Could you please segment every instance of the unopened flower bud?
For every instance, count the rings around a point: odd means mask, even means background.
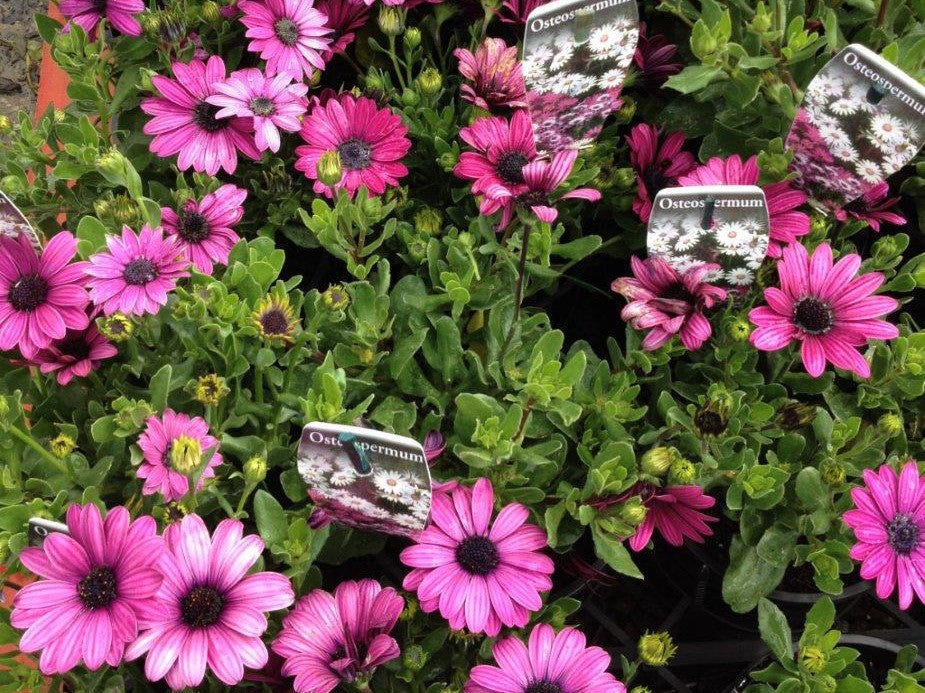
[[[202,459],[202,450],[201,445],[198,440],[182,434],[173,440],[169,454],[170,465],[172,469],[187,476],[191,474],[200,466]]]
[[[380,8],[377,20],[378,25],[383,34],[387,36],[397,36],[401,34],[404,28],[405,16],[405,12],[397,7],[382,4]]]
[[[752,326],[748,319],[743,317],[739,317],[727,323],[727,333],[732,340],[738,342],[746,342],[751,334]]]
[[[370,365],[373,361],[375,357],[375,352],[371,348],[367,347],[359,350],[357,355],[360,362],[364,365]]]
[[[410,27],[406,29],[403,37],[403,41],[408,48],[413,49],[417,47],[421,44],[422,37],[420,29],[416,27]]]
[[[426,663],[428,658],[427,654],[420,645],[413,644],[405,648],[402,654],[402,663],[405,669],[412,672],[418,672],[422,670]]]
[[[101,174],[108,178],[125,178],[128,162],[125,156],[117,148],[111,148],[97,157],[95,162],[96,168]]]
[[[425,207],[414,214],[413,219],[415,230],[419,233],[429,236],[433,236],[439,234],[442,229],[442,216],[439,211],[431,207]]]
[[[641,461],[641,467],[643,472],[652,476],[660,477],[667,473],[673,464],[679,457],[677,450],[672,447],[657,446],[648,450],[643,454]]]
[[[846,472],[843,466],[837,460],[831,459],[823,462],[821,466],[820,475],[823,482],[830,486],[838,486],[844,483],[846,479]]]
[[[793,431],[803,427],[811,423],[815,417],[816,409],[813,405],[808,405],[798,402],[788,402],[779,409],[776,419],[776,424],[786,431]]]
[[[152,38],[156,38],[159,34],[161,19],[157,14],[150,12],[141,14],[140,24],[145,35]]]
[[[11,120],[8,116],[0,115],[0,135],[7,135],[12,131],[13,125]]]
[[[889,438],[895,437],[901,434],[903,429],[903,420],[899,415],[891,413],[885,413],[877,420],[877,429],[879,433]]]
[[[647,509],[638,498],[634,498],[625,503],[620,510],[619,515],[621,520],[631,527],[637,527],[643,523],[647,514]]]
[[[329,150],[322,153],[318,161],[317,168],[318,180],[325,185],[329,187],[334,187],[341,180],[343,173],[342,164],[339,152],[336,150]]]
[[[420,102],[420,95],[415,90],[408,88],[403,90],[401,97],[402,104],[407,107],[412,107],[417,106]]]
[[[350,297],[345,287],[341,284],[331,284],[328,288],[322,295],[322,300],[325,306],[331,310],[342,310],[350,304]]]
[[[65,121],[67,117],[66,111],[59,109],[55,109],[53,113],[53,119],[56,124],[61,123]]]
[[[63,459],[72,453],[76,448],[76,441],[70,436],[64,433],[61,433],[49,441],[49,450],[57,459]]]
[[[245,461],[243,468],[243,473],[246,485],[256,485],[263,481],[266,477],[267,471],[267,463],[266,459],[260,456],[254,456]]]
[[[115,312],[108,316],[97,318],[97,326],[101,334],[113,342],[120,342],[127,341],[132,335],[135,326],[127,316],[119,312]]]
[[[636,686],[630,690],[630,693],[652,693],[651,689],[645,686]]]
[[[467,231],[459,233],[457,239],[461,246],[466,249],[470,249],[474,247],[475,240],[472,234]]]
[[[711,437],[722,435],[727,429],[729,409],[727,402],[717,399],[711,399],[699,408],[695,414],[693,422],[696,429],[702,438]]]
[[[165,12],[161,15],[158,29],[160,38],[167,43],[176,43],[186,37],[186,27],[182,18],[176,12]]]
[[[637,108],[636,101],[631,97],[625,94],[624,93],[621,97],[622,104],[615,115],[617,123],[628,123],[634,118]]]
[[[135,226],[140,218],[140,213],[138,205],[128,196],[120,194],[114,197],[107,209],[109,215],[121,225]]]
[[[684,458],[680,458],[673,463],[669,472],[669,479],[670,483],[680,485],[688,485],[694,482],[697,473],[694,464],[689,460]]]
[[[423,70],[417,79],[421,93],[427,96],[433,96],[437,94],[442,87],[442,76],[439,71],[432,67]]]
[[[207,0],[203,3],[201,12],[204,20],[209,23],[218,23],[222,18],[219,4],[213,0]]]
[[[667,632],[651,633],[647,631],[640,639],[638,645],[638,651],[640,659],[645,663],[651,666],[663,666],[667,664],[674,655],[677,649],[671,637]]]
[[[817,673],[823,670],[827,663],[828,658],[825,653],[820,648],[813,646],[807,646],[800,649],[799,656],[800,663],[809,673]]]
[[[201,404],[205,406],[218,406],[222,399],[230,393],[225,378],[213,373],[199,376],[194,387],[194,399]]]

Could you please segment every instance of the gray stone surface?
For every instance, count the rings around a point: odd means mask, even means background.
[[[44,12],[47,8],[47,0],[0,0],[0,115],[14,116],[19,110],[33,111],[38,78],[38,70],[41,53],[41,42],[35,27],[33,17],[36,12]]]

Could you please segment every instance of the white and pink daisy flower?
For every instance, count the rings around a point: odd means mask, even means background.
[[[248,192],[229,183],[206,195],[199,201],[187,200],[178,211],[168,208],[161,208],[163,227],[169,237],[177,238],[177,245],[197,270],[205,274],[212,274],[214,263],[226,266],[231,249],[240,239],[233,229],[243,216],[244,212],[243,204]]]

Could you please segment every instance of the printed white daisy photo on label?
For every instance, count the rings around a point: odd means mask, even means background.
[[[323,509],[333,520],[354,528],[406,536],[424,529],[429,515],[431,503],[431,480],[423,446],[414,439],[363,427],[314,422],[303,427],[297,454],[297,468],[308,489],[308,495],[318,508]]]
[[[717,265],[703,278],[710,283],[733,288],[744,288],[750,286],[768,251],[770,226],[767,202],[763,190],[756,186],[713,185],[665,188],[656,195],[647,228],[647,249],[649,256],[660,256],[681,273],[695,266],[707,263]]]
[[[558,0],[533,9],[526,21],[522,64],[528,110],[531,118],[537,149],[540,154],[550,154],[563,150],[589,146],[600,132],[607,116],[621,106],[620,92],[635,53],[639,35],[639,18],[635,0]]]
[[[28,526],[28,542],[30,546],[41,546],[48,535],[55,532],[69,534],[69,530],[66,524],[36,517],[30,518]]]
[[[795,182],[823,209],[833,211],[862,196],[911,161],[925,143],[925,87],[900,69],[863,46],[853,43],[844,49],[825,65],[809,84],[788,135],[786,145],[794,153],[790,168],[800,176]]]
[[[41,256],[42,248],[41,240],[36,230],[6,194],[0,189],[0,234],[15,239],[23,236],[27,238],[37,253]]]

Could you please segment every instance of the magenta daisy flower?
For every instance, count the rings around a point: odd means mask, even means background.
[[[333,150],[339,152],[343,173],[341,179],[334,187],[346,189],[351,197],[361,185],[366,187],[371,195],[381,195],[388,186],[398,186],[400,178],[408,174],[408,170],[400,161],[412,145],[406,136],[407,130],[400,117],[387,108],[381,108],[371,99],[345,93],[314,108],[302,123],[301,136],[308,143],[295,149],[298,156],[295,168],[314,181],[314,192],[333,197],[331,188],[318,180],[317,167],[318,161],[324,152]]]
[[[637,330],[650,330],[641,343],[645,351],[659,348],[676,334],[680,334],[682,342],[689,351],[699,349],[712,333],[712,327],[702,313],[726,298],[726,291],[705,281],[707,275],[719,267],[714,264],[702,264],[680,273],[663,258],[656,256],[642,260],[634,256],[631,261],[634,277],[624,277],[613,280],[611,290],[631,300],[621,311],[621,318]]]
[[[446,443],[445,438],[440,431],[431,431],[426,434],[423,446],[425,456],[428,466],[432,466],[435,462],[443,453],[446,447]]]
[[[582,199],[590,201],[597,201],[601,199],[600,191],[590,188],[578,188],[559,194],[553,195],[557,188],[564,183],[570,174],[578,155],[577,150],[557,151],[551,161],[541,160],[533,161],[523,166],[524,190],[516,194],[506,185],[498,183],[488,184],[480,208],[481,215],[490,215],[501,209],[502,213],[498,228],[504,230],[512,218],[517,206],[528,209],[541,221],[552,224],[556,219],[559,213],[552,205],[557,201],[565,199]]]
[[[111,509],[104,521],[97,506],[73,504],[67,509],[66,520],[69,533],[53,532],[46,536],[40,548],[24,548],[19,557],[23,565],[42,579],[22,588],[15,597],[10,620],[14,627],[26,630],[19,643],[19,650],[29,653],[42,650],[39,665],[44,675],[64,674],[82,662],[89,670],[96,670],[105,663],[115,667],[121,663],[125,648],[137,636],[136,616],[161,586],[162,576],[156,566],[165,548],[152,517],[145,515],[131,522],[128,510],[121,506]]]
[[[708,523],[718,519],[699,511],[713,507],[716,499],[705,494],[700,486],[694,485],[667,486],[661,488],[645,483],[640,483],[631,492],[632,496],[639,495],[646,509],[646,515],[642,524],[637,527],[636,532],[630,539],[630,547],[637,552],[643,550],[648,544],[656,528],[669,545],[680,547],[686,537],[697,543],[703,543],[705,537],[713,535]]]
[[[851,492],[855,508],[844,513],[843,522],[854,530],[857,541],[850,550],[851,557],[861,562],[861,578],[876,580],[876,594],[882,599],[889,598],[898,584],[900,608],[906,609],[911,605],[914,592],[920,602],[925,603],[925,501],[925,480],[920,476],[916,462],[910,459],[903,467],[899,476],[889,465],[883,465],[875,472],[869,469],[864,470],[865,488],[855,487]]]
[[[697,165],[693,154],[683,150],[685,139],[682,132],[663,134],[657,126],[641,123],[633,127],[626,139],[630,150],[630,163],[637,176],[637,195],[633,203],[633,210],[644,223],[648,222],[654,198],[661,189],[675,185],[679,177],[690,173]]]
[[[777,266],[781,288],[769,287],[763,292],[767,305],[751,309],[749,319],[758,327],[750,334],[750,341],[759,351],[776,351],[782,349],[795,340],[801,342],[801,355],[804,366],[810,375],[817,377],[824,372],[826,360],[839,368],[851,371],[863,378],[870,378],[870,366],[856,347],[867,345],[868,339],[893,339],[899,335],[897,327],[879,318],[897,309],[899,303],[891,297],[871,294],[884,282],[883,274],[876,272],[855,276],[861,264],[860,256],[853,253],[847,254],[834,264],[831,246],[827,243],[820,245],[811,257],[802,244],[794,243],[784,248],[783,257]]]
[[[355,31],[365,25],[369,17],[369,7],[361,0],[317,0],[316,5],[317,10],[327,17],[325,24],[332,32],[328,37],[332,44],[322,53],[322,57],[325,62],[329,61],[334,54],[341,53],[355,40]]]
[[[86,310],[90,298],[84,286],[84,262],[72,263],[76,250],[76,240],[71,233],[62,230],[48,242],[39,257],[25,234],[13,239],[0,233],[0,350],[18,349],[25,358],[30,358],[40,349],[47,347],[52,341],[64,338],[68,329],[82,330],[88,326],[89,320]]]
[[[415,545],[407,548],[400,554],[402,562],[412,568],[402,584],[406,590],[416,591],[424,612],[439,611],[453,629],[497,635],[502,625],[522,628],[528,622],[530,614],[543,607],[540,593],[550,589],[554,565],[549,557],[540,552],[547,544],[546,532],[532,524],[525,524],[530,512],[520,503],[507,504],[492,521],[494,498],[492,485],[486,478],[480,478],[472,489],[460,485],[447,493],[435,493],[432,501],[431,524],[417,536]]]
[[[678,49],[676,45],[669,42],[664,35],[658,34],[647,36],[646,25],[643,21],[639,26],[639,34],[637,47],[633,60],[635,67],[640,71],[642,83],[648,88],[653,89],[660,88],[668,78],[681,71],[682,64],[672,61]]]
[[[145,674],[151,682],[164,678],[173,690],[201,685],[208,667],[223,684],[234,686],[244,678],[244,667],[261,670],[268,662],[268,651],[261,638],[268,626],[265,612],[286,608],[294,602],[294,594],[290,581],[282,574],[271,572],[248,573],[264,551],[264,542],[256,535],[243,536],[243,523],[228,518],[219,523],[211,537],[203,519],[193,514],[168,527],[164,534],[167,547],[159,564],[165,578],[160,588],[139,615],[140,636],[126,649],[126,659],[133,660],[146,653]]]
[[[163,231],[160,227],[153,229],[146,225],[137,234],[127,226],[123,227],[122,236],[110,235],[106,238],[108,250],[91,256],[85,271],[92,301],[108,315],[117,312],[132,315],[156,314],[167,301],[168,293],[174,289],[179,278],[190,276],[187,270],[189,264],[175,236],[163,237]]]
[[[143,32],[136,16],[145,10],[145,4],[143,0],[60,0],[58,4],[61,14],[81,27],[91,38],[95,37],[97,28],[101,19],[105,17],[110,24],[121,33],[129,36],[138,37]]]
[[[180,250],[199,272],[211,275],[214,263],[226,266],[231,248],[241,239],[232,229],[243,217],[244,211],[243,204],[248,192],[229,183],[206,195],[199,201],[187,200],[178,212],[168,208],[162,208],[162,224],[169,238],[174,237]]]
[[[102,361],[117,355],[118,349],[101,334],[92,320],[86,329],[80,330],[68,330],[62,339],[53,341],[50,345],[36,352],[30,360],[31,363],[38,366],[43,374],[55,373],[60,386],[66,386],[75,377],[81,378],[87,376],[91,370],[97,370]]]
[[[215,114],[216,118],[243,117],[252,118],[257,148],[262,151],[278,152],[281,144],[279,131],[298,132],[301,126],[300,117],[305,114],[307,107],[306,97],[308,85],[301,83],[292,83],[291,77],[284,72],[269,79],[257,68],[248,68],[233,72],[228,79],[213,86],[218,94],[207,97],[206,102],[222,108]]]
[[[477,151],[462,153],[454,170],[455,175],[460,178],[474,181],[472,188],[473,196],[484,193],[492,186],[506,187],[512,195],[519,195],[527,190],[523,174],[523,167],[534,160],[537,154],[530,119],[525,111],[516,111],[509,121],[502,117],[478,118],[471,126],[460,129],[460,138]]]
[[[345,580],[336,587],[333,595],[317,588],[301,599],[283,621],[283,627],[272,646],[273,651],[285,659],[281,674],[295,677],[294,686],[296,693],[330,693],[342,683],[352,683],[359,677],[369,676],[379,666],[398,657],[400,653],[399,645],[390,634],[404,606],[404,601],[393,588],[383,588],[376,580],[366,579],[358,582]]]
[[[611,663],[611,657],[601,647],[587,647],[585,635],[575,628],[566,627],[557,633],[549,624],[537,624],[531,632],[526,646],[518,637],[510,636],[493,643],[492,650],[497,666],[479,665],[474,667],[464,688],[464,693],[626,693],[626,687],[607,671]]]
[[[472,84],[463,84],[460,89],[462,98],[488,111],[503,109],[526,108],[526,97],[524,80],[516,46],[509,47],[503,39],[495,38],[486,38],[477,48],[474,54],[466,49],[459,48],[453,51],[459,62],[459,73]]]
[[[898,211],[890,211],[900,202],[900,196],[889,197],[890,190],[887,182],[882,181],[866,191],[862,196],[835,210],[833,215],[840,221],[846,221],[850,219],[855,219],[866,222],[875,232],[881,231],[881,223],[897,225],[905,225],[907,220]]]
[[[147,420],[145,429],[139,437],[138,444],[144,458],[137,471],[137,476],[145,481],[141,493],[148,495],[160,492],[166,501],[179,501],[189,492],[189,476],[200,467],[202,457],[208,450],[213,452],[196,485],[196,491],[202,489],[206,479],[215,477],[214,468],[222,464],[223,459],[218,450],[218,440],[210,434],[206,421],[200,417],[193,417],[166,409],[161,417],[153,416]]]
[[[528,16],[536,8],[546,4],[550,0],[505,0],[498,15],[499,19],[503,22],[524,26]]]
[[[807,201],[807,194],[793,187],[789,181],[782,181],[762,186],[767,201],[770,224],[770,241],[768,255],[775,258],[780,257],[784,245],[794,242],[809,231],[810,221],[808,214],[795,210]],[[738,155],[733,155],[724,160],[717,157],[711,158],[706,164],[679,178],[678,182],[683,186],[696,185],[758,185],[759,172],[756,155],[743,162]]]
[[[325,64],[321,54],[331,47],[331,29],[326,25],[327,17],[315,8],[313,0],[242,0],[237,4],[243,14],[239,20],[248,28],[244,36],[253,39],[248,45],[248,50],[259,53],[261,58],[266,60],[266,71],[269,76],[286,74],[296,81],[301,81],[306,77],[310,77],[314,69],[323,70]]]
[[[143,133],[154,136],[148,148],[163,158],[178,154],[177,166],[181,170],[189,169],[214,175],[222,168],[231,175],[237,168],[237,151],[255,160],[260,160],[260,152],[255,146],[251,123],[247,118],[216,118],[219,107],[207,102],[207,98],[217,94],[216,85],[226,78],[225,63],[217,56],[210,56],[207,62],[195,59],[188,64],[176,62],[172,66],[175,80],[158,74],[150,79],[162,96],[145,98],[140,109],[153,117],[143,126]]]

